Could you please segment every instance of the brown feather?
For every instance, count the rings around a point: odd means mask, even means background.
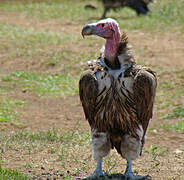
[[[111,74],[109,72],[107,68],[102,67],[99,62],[100,58],[89,66],[90,70],[84,72],[80,79],[79,86],[79,92],[86,119],[87,119],[92,129],[96,129],[100,132],[106,132],[110,135],[110,139],[112,144],[112,149],[114,146],[121,155],[120,145],[123,135],[128,134],[138,139],[137,129],[139,129],[139,125],[142,125],[144,132],[142,140],[144,145],[144,138],[149,122],[152,117],[152,113],[157,83],[156,77],[154,73],[151,69],[137,65],[136,65],[132,55],[130,55],[128,47],[127,48],[128,39],[125,33],[124,33],[118,46],[116,58],[118,59],[119,55],[123,54],[127,55],[125,60],[127,65],[127,69],[124,72],[120,73],[117,79]],[[105,78],[110,81],[109,88],[106,84],[100,91],[100,86],[105,82]],[[130,82],[133,84],[131,88],[126,84]],[[101,74],[101,78],[97,77],[98,72]]]
[[[134,57],[132,56],[130,52],[130,48],[128,46],[128,38],[126,33],[124,32],[123,32],[118,46],[116,54],[116,58],[114,59],[120,59],[118,58],[120,55],[124,55],[125,59],[124,58],[124,63],[126,63],[134,65],[135,63]]]
[[[79,84],[79,90],[80,100],[81,100],[85,115],[86,121],[87,119],[91,127],[93,120],[93,116],[95,112],[95,108],[96,100],[98,92],[98,86],[97,82],[93,76],[93,71],[89,70],[88,70],[84,72],[80,79]]]
[[[138,119],[139,119],[142,125],[144,132],[142,141],[144,145],[144,137],[146,133],[149,122],[149,121],[152,117],[153,113],[153,107],[155,95],[156,94],[157,80],[155,74],[151,69],[145,67],[141,69],[139,67],[139,70],[134,78],[135,80],[133,88],[134,90],[135,102],[137,110]]]

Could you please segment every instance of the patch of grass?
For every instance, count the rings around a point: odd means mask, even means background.
[[[35,2],[31,1],[20,1],[11,2],[13,1],[8,1],[1,3],[0,10],[8,12],[17,13],[21,16],[39,19],[37,18],[46,20],[51,19],[57,19],[61,21],[59,22],[66,23],[74,21],[80,23],[85,23],[91,21],[90,19],[99,19],[103,12],[103,8],[102,4],[97,1],[98,0],[92,2],[97,5],[98,8],[94,10],[88,10],[84,8],[85,4],[91,1],[74,1],[62,0],[62,2],[58,0],[52,1],[41,1]],[[150,15],[137,17],[135,11],[128,8],[123,8],[117,11],[116,12],[112,11],[108,13],[108,17],[112,17],[117,18],[120,23],[120,27],[133,30],[138,29],[162,29],[169,30],[167,29],[174,30],[178,29],[182,30],[184,25],[184,16],[182,12],[184,9],[184,0],[171,1],[169,0],[160,0],[149,4],[151,11]]]
[[[48,153],[52,154],[56,153],[57,149],[51,146],[51,147],[48,148]]]
[[[143,151],[146,153],[148,153],[154,155],[164,156],[168,154],[168,148],[159,146],[152,144],[154,145],[149,146],[151,147],[146,150]]]
[[[85,2],[81,1],[74,1],[62,0],[62,2],[59,0],[53,0],[51,1],[42,1],[31,3],[33,2],[24,1],[18,2],[20,1],[14,2],[8,1],[2,4],[0,8],[2,11],[17,12],[22,16],[31,17],[37,19],[37,18],[42,19],[59,19],[61,23],[62,22],[67,20],[68,21],[76,21],[87,20],[87,18],[91,16],[91,18],[94,14],[98,14],[99,18],[101,16],[101,12],[102,8],[100,8],[100,10],[94,11],[88,11],[84,9]]]
[[[66,180],[71,180],[73,178],[69,175],[66,176],[61,179]]]
[[[183,152],[184,150],[184,145],[181,145],[180,148]]]
[[[30,28],[24,28],[20,26],[16,25],[12,25],[5,23],[0,23],[0,38],[3,39],[7,39],[12,42],[17,43],[16,45],[20,44],[21,42],[24,43],[24,46],[30,46],[35,47],[35,45],[45,45],[43,44],[52,45],[59,45],[65,43],[71,42],[75,42],[79,37],[75,36],[77,35],[62,33],[62,34],[50,31],[39,31],[32,27]]]
[[[6,94],[8,92],[12,90],[10,89],[12,88],[8,87],[1,82],[0,89],[0,95]]]
[[[48,156],[47,159],[48,163],[60,163],[65,173],[67,169],[70,169],[71,174],[76,173],[76,168],[71,168],[68,163],[73,164],[79,164],[80,168],[87,166],[83,163],[90,159],[91,159],[91,153],[89,154],[90,149],[89,146],[91,143],[90,136],[88,133],[81,131],[70,131],[63,133],[59,132],[61,130],[51,129],[47,131],[36,131],[34,132],[22,130],[8,135],[4,132],[0,133],[0,142],[1,158],[5,163],[8,159],[9,152],[15,152],[16,154],[15,158],[18,157],[20,163],[23,164],[26,169],[32,169],[40,167],[44,163],[45,165],[45,158],[38,162],[38,159],[29,160],[25,160],[25,157],[30,156],[34,153],[34,157],[38,157],[41,155]]]
[[[163,84],[162,82],[161,88],[167,90],[174,89],[174,87],[172,83],[168,82],[164,82]]]
[[[22,131],[18,132],[13,136],[11,136],[9,140],[12,141],[31,141],[33,142],[38,141],[53,142],[57,142],[61,141],[62,143],[62,135],[61,135],[54,129],[50,129],[52,130],[44,131],[32,132],[26,131]]]
[[[155,3],[150,3],[149,7],[150,7],[151,12],[149,15],[137,17],[135,11],[134,11],[128,8],[125,8],[121,9],[119,13],[117,12],[113,12],[109,13],[110,18],[111,17],[117,17],[119,22],[120,22],[120,27],[125,28],[131,30],[139,29],[150,30],[150,29],[155,30],[160,30],[164,31],[169,29],[170,31],[177,30],[175,29],[182,31],[184,24],[184,15],[181,13],[184,8],[184,1],[182,0],[173,1],[167,0],[160,0],[158,1],[153,2]]]
[[[79,45],[78,41],[81,40],[81,36],[73,34],[60,33],[56,33],[52,31],[39,31],[33,28],[24,28],[19,26],[7,24],[0,23],[0,39],[1,39],[0,43],[2,47],[2,53],[4,54],[0,59],[3,62],[7,62],[8,60],[12,61],[21,60],[21,63],[26,65],[30,67],[35,66],[54,66],[58,65],[57,68],[64,73],[70,73],[76,71],[78,75],[80,70],[81,62],[94,58],[95,50],[92,52],[84,51],[86,52],[81,52],[74,50],[71,48],[67,48],[64,46],[72,46],[74,43]],[[87,41],[82,41],[85,42]]]
[[[57,74],[59,75],[51,75],[53,74],[48,75],[35,73],[31,73],[19,71],[6,76],[3,76],[2,79],[3,81],[8,82],[13,82],[16,87],[29,89],[34,91],[36,93],[43,95],[45,94],[50,95],[60,96],[63,97],[69,95],[74,95],[78,93],[78,78],[73,77],[69,75]]]
[[[72,61],[76,58],[77,54],[76,52],[72,51],[72,48],[71,50],[65,49],[61,51],[53,51],[53,50],[48,52],[46,57],[46,61],[48,65],[54,66],[60,62],[65,66],[68,65],[66,64],[71,65]]]
[[[85,68],[87,67],[86,63],[87,61],[98,57],[99,54],[94,50],[92,51],[88,51],[80,52],[70,49],[64,49],[61,51],[48,51],[44,58],[45,60],[47,65],[54,67],[54,66],[57,67],[59,66],[62,72],[62,73],[67,74],[77,75],[80,74],[85,64]]]
[[[164,119],[180,119],[180,120],[174,123],[164,123],[160,125],[160,129],[161,128],[168,131],[169,130],[175,130],[179,131],[184,132],[184,119],[183,121],[184,115],[184,108],[180,106],[176,107],[172,112],[170,112],[163,116]]]
[[[20,106],[27,104],[26,103],[25,101],[15,100],[8,98],[10,99],[1,99],[0,106],[0,122],[8,122],[12,121],[17,120],[17,111],[13,110],[17,107]]]
[[[183,79],[184,77],[184,69],[182,69],[176,72],[176,73],[178,77]]]
[[[179,107],[175,108],[172,112],[168,113],[169,114],[165,117],[170,119],[173,118],[184,118],[184,108],[182,107]]]
[[[181,120],[175,123],[169,124],[167,124],[165,123],[160,125],[161,128],[168,131],[169,130],[175,130],[179,131],[184,132],[184,120]]]
[[[163,69],[164,68],[158,68],[157,74],[158,76],[158,84],[156,96],[155,109],[159,111],[160,111],[159,117],[162,119],[175,118],[182,118],[182,108],[184,105],[183,97],[184,93],[184,85],[182,75],[182,69],[175,71],[177,70],[170,69],[169,66],[167,70],[167,68]],[[172,81],[168,81],[168,79],[172,79]]]
[[[34,27],[28,28],[24,28],[16,25],[12,25],[3,23],[0,23],[0,32],[1,46],[5,48],[3,50],[6,55],[5,57],[7,62],[7,59],[11,59],[23,57],[31,57],[37,61],[38,61],[39,63],[40,59],[46,58],[48,57],[44,57],[49,53],[46,51],[51,51],[52,47],[55,46],[59,47],[61,45],[66,45],[72,43],[76,43],[79,39],[81,37],[75,36],[77,35],[62,33],[58,33],[50,31],[39,31],[33,28]],[[0,59],[4,59],[3,57]]]
[[[29,178],[25,175],[21,173],[16,170],[7,169],[3,169],[0,165],[0,179],[3,180],[29,180]]]
[[[0,93],[1,95],[4,91],[5,92],[4,88],[0,87]]]
[[[179,131],[183,131],[184,133],[184,120],[182,120],[172,125],[171,128]]]
[[[28,131],[18,131],[14,134],[5,137],[2,133],[0,137],[1,143],[5,143],[5,145],[11,144],[12,143],[16,143],[20,145],[21,147],[25,142],[29,143],[33,143],[33,144],[37,142],[48,144],[58,143],[63,144],[70,146],[74,145],[86,145],[90,144],[90,135],[80,131],[75,131],[63,133],[60,133],[60,131],[53,128],[47,131],[38,131],[34,132]],[[48,146],[50,152],[50,149],[53,149],[53,146]],[[6,138],[6,143],[5,141]]]

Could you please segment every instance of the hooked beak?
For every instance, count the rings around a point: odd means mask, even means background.
[[[92,35],[94,31],[95,27],[94,25],[88,25],[84,26],[81,33],[84,39],[84,36],[88,35]]]

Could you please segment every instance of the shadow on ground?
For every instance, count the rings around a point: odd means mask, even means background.
[[[130,179],[126,179],[124,175],[122,174],[110,174],[112,175],[108,174],[104,176],[99,178],[76,178],[76,180],[128,180]],[[139,179],[140,180],[151,180],[151,178],[148,174],[147,176],[145,176]]]

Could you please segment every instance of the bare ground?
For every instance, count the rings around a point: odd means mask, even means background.
[[[19,124],[9,123],[2,123],[0,129],[8,133],[13,133],[19,129],[35,131],[40,130],[47,130],[53,127],[60,129],[61,132],[72,131],[76,129],[85,130],[89,130],[89,126],[85,120],[82,108],[78,96],[64,98],[55,98],[43,96],[39,96],[29,91],[25,91],[21,89],[14,89],[16,90],[6,93],[7,97],[17,98],[30,103],[19,110]],[[166,110],[162,109],[157,110],[154,117],[150,124],[146,140],[145,149],[147,149],[154,144],[169,149],[166,155],[160,155],[147,153],[143,153],[142,157],[137,160],[134,164],[135,171],[140,174],[148,174],[157,180],[176,180],[174,179],[183,180],[184,178],[184,152],[177,152],[181,145],[184,145],[184,134],[176,131],[166,131],[159,128],[159,125],[165,121],[165,120],[159,117],[161,112]],[[128,32],[128,36],[131,44],[133,45],[133,49],[144,49],[144,51],[138,54],[136,58],[141,59],[141,58],[146,59],[145,64],[151,65],[153,67],[160,67],[172,70],[170,74],[162,75],[158,74],[159,79],[166,78],[170,81],[174,72],[180,69],[184,68],[183,54],[184,50],[184,36],[181,34],[166,33],[132,32]],[[47,150],[28,155],[18,155],[21,153],[11,150],[2,155],[4,160],[3,167],[6,168],[18,169],[27,174],[35,174],[35,179],[46,179],[63,178],[65,174],[57,173],[62,169],[67,175],[72,175],[72,179],[76,179],[78,175],[85,177],[91,173],[95,167],[95,163],[90,156],[91,150],[89,150],[84,154],[79,156],[79,158],[83,158],[83,163],[87,165],[91,166],[89,171],[85,171],[77,175],[76,172],[76,168],[80,165],[68,162],[64,170],[60,162],[52,161],[53,156],[48,154]],[[1,15],[0,22],[5,22],[11,24],[17,24],[21,26],[31,26],[38,29],[55,31],[58,32],[67,32],[69,27],[76,35],[80,32],[80,25],[74,23],[72,24],[61,25],[57,22],[42,22],[28,21],[21,17],[16,17],[12,15]],[[55,69],[50,70],[45,66],[34,64],[26,59],[20,58],[18,61],[12,60],[0,62],[1,66],[0,74],[3,74],[14,70],[23,69],[28,67],[32,70],[50,71],[54,72]],[[125,168],[125,161],[121,162],[120,156],[114,151],[112,151],[113,159],[118,162],[114,168],[114,171],[122,173]],[[30,169],[21,165],[26,162],[35,162],[39,165]],[[104,169],[108,170],[109,166],[105,162]],[[79,51],[83,51],[81,47]],[[184,96],[180,98],[184,100]]]

